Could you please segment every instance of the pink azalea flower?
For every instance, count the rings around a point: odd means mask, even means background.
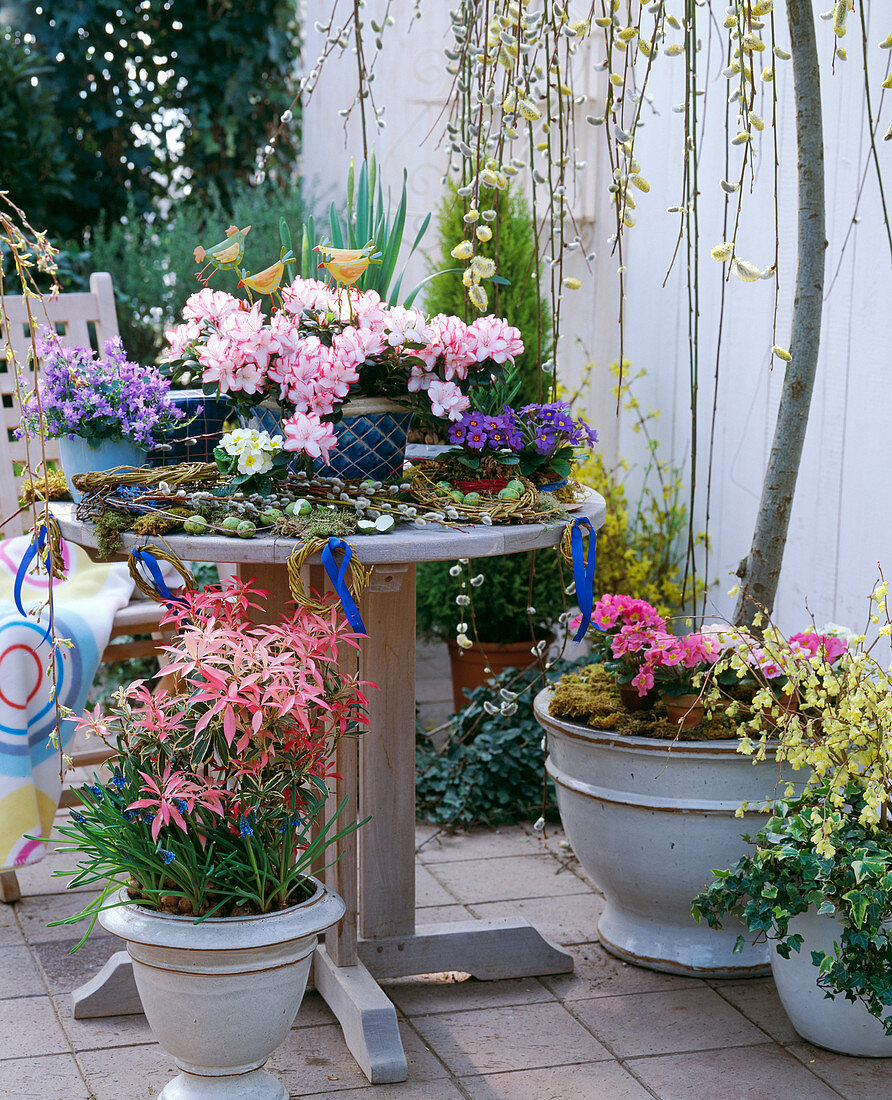
[[[487,315],[479,317],[470,326],[469,333],[474,350],[474,358],[477,363],[490,359],[497,363],[502,364],[509,360],[513,360],[525,350],[519,330],[503,319]]]
[[[214,324],[218,324],[226,317],[232,313],[241,310],[243,303],[238,299],[223,291],[213,290],[207,287],[189,296],[183,310],[183,316],[188,320],[209,321]]]
[[[461,391],[453,382],[447,381],[433,380],[427,388],[427,393],[431,402],[431,406],[434,416],[442,417],[447,416],[451,420],[456,421],[460,419],[462,414],[470,405],[470,398]]]
[[[323,457],[328,463],[328,453],[336,444],[336,437],[330,424],[322,422],[317,415],[310,413],[296,412],[292,417],[282,422],[282,428],[285,436],[284,449],[291,451],[301,451],[313,458]]]

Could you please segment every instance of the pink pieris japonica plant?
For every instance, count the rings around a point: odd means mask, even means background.
[[[386,305],[374,290],[339,292],[316,280],[299,278],[281,291],[282,306],[265,315],[259,302],[251,304],[218,290],[204,289],[191,296],[183,309],[184,322],[167,332],[167,359],[174,376],[199,377],[206,393],[226,392],[235,403],[249,408],[270,399],[282,406],[285,449],[325,459],[337,441],[332,427],[346,398],[388,397],[417,412],[425,420],[458,421],[470,405],[469,388],[487,384],[524,350],[519,331],[499,318],[484,316],[469,324],[456,317],[440,315],[430,319],[414,309]]]
[[[327,846],[355,824],[332,836],[332,826],[316,827],[327,796],[334,751],[340,738],[357,734],[366,722],[364,684],[338,670],[338,647],[358,644],[333,605],[320,614],[299,607],[276,625],[258,625],[249,620],[259,591],[234,579],[224,587],[184,593],[183,602],[166,616],[177,632],[158,675],[172,675],[177,690],[151,693],[141,680],[120,691],[109,714],[87,714],[79,726],[115,748],[111,778],[79,789],[83,804],[59,831],[81,859],[70,887],[105,882],[101,895],[71,921],[94,916],[123,885],[133,900],[150,908],[197,917],[267,913],[296,903],[308,895],[307,876]]]

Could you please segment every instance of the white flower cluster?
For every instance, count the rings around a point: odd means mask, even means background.
[[[243,474],[265,474],[273,467],[273,457],[283,449],[283,437],[278,434],[271,436],[266,430],[246,429],[237,429],[221,437],[219,445],[228,455],[238,458],[238,473]]]

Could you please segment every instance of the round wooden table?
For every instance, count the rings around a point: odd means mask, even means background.
[[[370,728],[359,739],[345,738],[338,751],[337,770],[341,776],[330,804],[349,799],[343,817],[371,817],[360,830],[339,842],[339,861],[325,872],[326,882],[344,897],[348,914],[317,950],[314,962],[314,984],[339,1019],[350,1051],[373,1084],[406,1080],[407,1068],[394,1008],[376,980],[443,971],[465,971],[480,979],[496,980],[571,971],[572,956],[546,940],[522,918],[465,921],[415,927],[415,566],[417,562],[487,557],[557,546],[566,523],[448,528],[436,524],[400,527],[388,534],[347,538],[363,565],[375,567],[358,606],[368,633],[358,653],[359,676],[380,686],[369,697]],[[235,563],[239,576],[271,592],[266,613],[272,617],[291,600],[285,563],[297,543],[290,539],[170,536],[149,538],[125,534],[122,539],[125,551],[154,543],[164,544],[185,561]],[[76,1018],[141,1011],[126,952],[118,952],[92,981],[73,994]],[[73,505],[52,505],[64,537],[88,550],[97,546],[91,523],[77,520]],[[574,517],[585,516],[597,530],[606,518],[605,500],[591,489]],[[309,585],[322,591],[328,577],[316,558],[309,565]],[[345,661],[358,661],[352,652]]]

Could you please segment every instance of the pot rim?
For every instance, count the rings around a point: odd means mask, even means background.
[[[275,912],[234,917],[207,917],[197,925],[194,916],[164,913],[140,905],[126,896],[128,888],[124,887],[112,896],[117,904],[100,911],[98,919],[103,928],[128,942],[151,946],[162,946],[186,950],[239,950],[277,945],[314,935],[333,925],[345,914],[346,906],[340,896],[312,876],[306,880],[316,885],[313,894],[303,902]],[[293,925],[288,931],[282,925]]]
[[[547,729],[551,729],[577,740],[609,746],[625,747],[645,752],[678,753],[693,755],[707,755],[711,753],[724,756],[730,753],[752,762],[754,757],[736,752],[741,738],[730,738],[699,740],[687,740],[680,737],[669,740],[624,734],[613,731],[601,731],[549,715],[548,703],[553,693],[550,688],[544,688],[536,696],[534,702],[534,712],[539,723]],[[777,746],[778,742],[769,740],[767,747],[770,751]]]

